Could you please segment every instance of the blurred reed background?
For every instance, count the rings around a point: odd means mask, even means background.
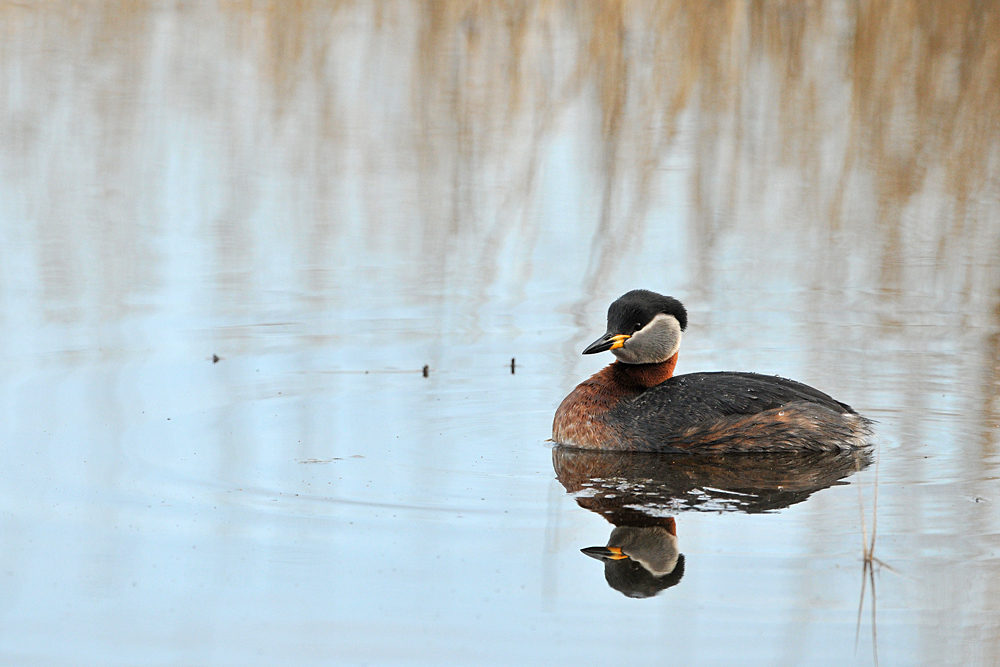
[[[358,281],[404,286],[402,302],[447,301],[458,289],[469,302],[449,329],[476,330],[475,308],[492,290],[522,298],[539,265],[569,259],[570,271],[549,270],[548,290],[565,284],[577,297],[563,308],[582,331],[617,289],[607,287],[654,261],[658,246],[663,263],[684,264],[688,298],[724,307],[725,294],[754,280],[811,291],[796,307],[815,310],[812,323],[841,308],[844,291],[871,295],[850,305],[880,314],[876,331],[860,330],[854,348],[897,337],[905,323],[950,323],[928,329],[928,349],[961,344],[980,351],[965,381],[981,385],[982,442],[998,423],[997,385],[1000,380],[1000,222],[997,204],[1000,127],[1000,13],[993,4],[914,2],[598,2],[437,2],[3,3],[0,54],[0,157],[3,167],[4,299],[21,314],[71,326],[114,321],[143,308],[170,277],[173,259],[157,240],[181,229],[204,243],[187,251],[215,281],[204,307],[228,315],[252,314],[262,291],[280,282],[316,312],[357,292]],[[369,267],[348,277],[337,272],[361,251]],[[927,360],[916,358],[909,372],[918,384]],[[580,173],[563,173],[566,158]],[[10,297],[19,286],[28,299]]]

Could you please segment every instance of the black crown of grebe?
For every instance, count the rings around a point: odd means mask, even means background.
[[[560,404],[553,423],[553,440],[560,444],[591,449],[664,452],[758,452],[850,450],[867,446],[872,436],[871,421],[857,414],[851,407],[814,388],[788,379],[745,372],[705,372],[674,376],[682,334],[687,326],[687,311],[677,299],[645,290],[632,290],[609,306],[607,332],[582,352],[591,354],[610,350],[618,360],[576,387]]]

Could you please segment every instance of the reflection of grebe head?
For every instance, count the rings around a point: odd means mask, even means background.
[[[687,314],[683,305],[676,299],[646,290],[633,290],[620,297],[610,305],[608,312],[608,326],[606,334],[586,348],[583,353],[588,354],[609,350],[622,362],[632,364],[655,363],[666,361],[678,352],[681,340],[681,332],[687,327]]]
[[[591,547],[582,550],[585,554],[604,561],[606,580],[610,586],[630,597],[637,598],[650,597],[680,582],[684,572],[684,556],[678,552],[676,534],[664,526],[619,526],[613,530],[606,547]]]
[[[608,585],[630,598],[646,598],[654,596],[660,592],[679,583],[684,573],[684,555],[680,553],[675,569],[668,575],[661,577],[654,576],[635,561],[627,560],[605,562],[605,577]]]

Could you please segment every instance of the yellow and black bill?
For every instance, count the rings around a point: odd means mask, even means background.
[[[626,559],[629,557],[622,552],[621,548],[617,547],[589,547],[580,550],[585,554],[593,558],[601,560],[619,560]]]
[[[583,352],[583,354],[592,354],[609,350],[620,348],[624,346],[624,341],[632,336],[625,334],[614,334],[609,332],[589,345]]]

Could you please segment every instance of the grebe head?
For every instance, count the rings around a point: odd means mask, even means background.
[[[678,352],[681,340],[681,333],[687,326],[687,314],[683,305],[676,299],[646,290],[633,290],[616,299],[609,308],[607,333],[583,350],[584,355],[610,350],[622,363],[635,364],[658,363],[669,359]]]
[[[607,547],[592,547],[581,550],[586,554],[604,562],[606,580],[610,586],[631,598],[645,598],[653,596],[665,589],[679,583],[684,573],[684,556],[679,553],[674,529],[657,526],[642,527],[636,526],[617,526],[612,533]]]

